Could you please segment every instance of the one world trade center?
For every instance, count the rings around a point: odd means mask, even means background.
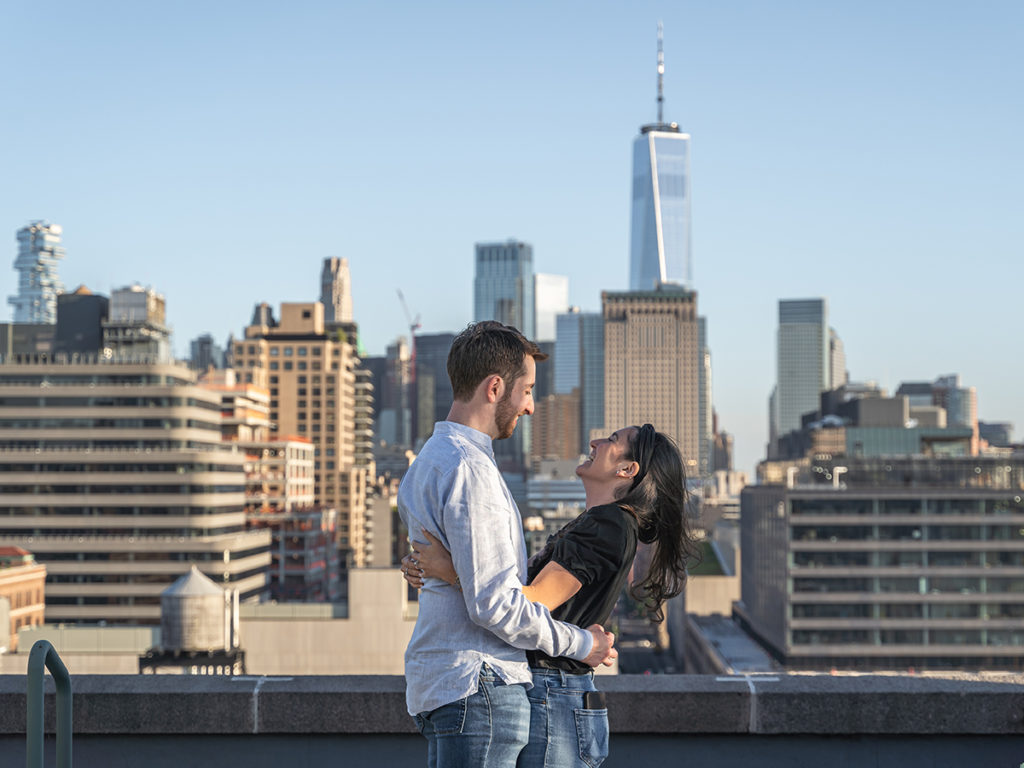
[[[658,51],[658,119],[656,123],[643,126],[633,144],[633,168],[630,267],[630,290],[652,290],[659,284],[670,283],[692,288],[690,198],[690,135],[680,131],[678,124],[662,122],[664,64],[661,29],[659,24]]]

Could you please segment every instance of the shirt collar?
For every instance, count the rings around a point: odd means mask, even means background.
[[[435,423],[434,430],[434,434],[447,434],[460,437],[467,440],[477,446],[492,458],[494,457],[493,444],[490,436],[480,431],[473,428],[456,422],[448,421],[440,421]]]

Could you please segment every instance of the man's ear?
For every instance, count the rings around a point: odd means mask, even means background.
[[[485,380],[486,392],[488,402],[498,402],[504,393],[505,384],[503,378],[497,374],[493,374]]]

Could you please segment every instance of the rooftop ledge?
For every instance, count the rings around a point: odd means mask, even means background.
[[[945,677],[787,675],[772,676],[601,676],[598,686],[608,694],[613,756],[604,765],[646,765],[637,756],[705,755],[718,766],[748,765],[753,750],[764,757],[758,765],[817,765],[829,752],[816,756],[815,749],[830,749],[834,763],[840,742],[849,765],[909,766],[1008,765],[1014,768],[1024,759],[1024,675],[958,675]],[[340,748],[350,757],[346,766],[398,764],[399,760],[425,761],[425,741],[417,734],[404,706],[403,676],[224,677],[167,675],[73,676],[75,754],[84,764],[127,765],[204,765],[189,749],[213,758],[218,742],[237,764],[272,765],[287,755],[289,767],[321,765],[320,758]],[[23,755],[26,721],[26,677],[0,675],[0,754]],[[47,679],[47,732],[53,733],[53,684]],[[771,749],[782,750],[787,760],[771,761]],[[891,753],[892,763],[878,756]]]

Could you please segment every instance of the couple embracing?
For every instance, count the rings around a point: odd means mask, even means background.
[[[446,421],[440,421],[400,484],[398,506],[415,550],[402,561],[406,579],[421,589],[417,623],[405,656],[408,709],[427,741],[430,768],[475,767],[599,766],[608,753],[607,709],[593,682],[593,668],[615,660],[614,637],[603,629],[631,570],[638,540],[652,547],[650,566],[632,590],[654,616],[665,600],[682,591],[692,544],[684,513],[685,481],[678,448],[650,425],[625,427],[591,444],[591,455],[576,470],[584,484],[587,510],[557,533],[528,563],[521,517],[495,463],[492,440],[511,437],[520,416],[532,414],[536,364],[547,357],[515,328],[487,320],[470,326],[455,338],[446,363],[455,399]]]

